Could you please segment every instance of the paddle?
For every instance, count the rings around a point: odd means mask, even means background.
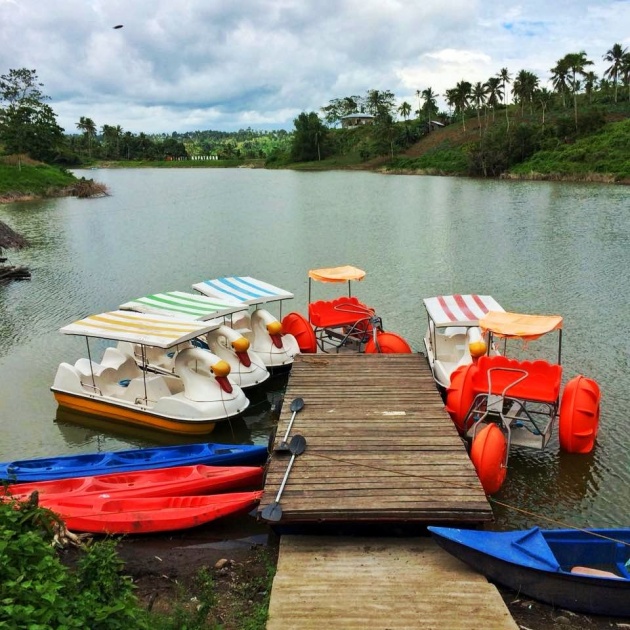
[[[295,435],[291,440],[289,446],[292,455],[280,487],[274,501],[262,510],[261,515],[265,520],[276,522],[280,520],[282,516],[282,509],[279,502],[281,496],[287,481],[288,477],[296,456],[302,454],[306,448],[306,441],[304,437],[300,435]]]
[[[302,398],[298,396],[298,398],[293,399],[290,405],[290,410],[293,412],[287,429],[283,439],[280,443],[274,450],[278,452],[282,451],[286,452],[291,450],[287,441],[292,425],[296,415],[304,406],[304,402]]]

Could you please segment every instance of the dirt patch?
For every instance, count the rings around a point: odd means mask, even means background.
[[[242,519],[224,519],[219,526],[209,526],[165,536],[126,537],[118,544],[119,555],[125,564],[125,572],[132,577],[137,588],[136,594],[144,607],[155,611],[172,611],[175,606],[194,606],[199,599],[199,572],[206,570],[211,577],[216,600],[210,616],[226,630],[241,630],[243,616],[251,612],[253,606],[266,600],[270,586],[270,568],[276,567],[278,540],[264,525],[249,518],[250,523]],[[564,628],[572,630],[591,630],[630,629],[630,620],[577,614],[540,603],[499,587],[500,593],[520,630],[544,630]]]

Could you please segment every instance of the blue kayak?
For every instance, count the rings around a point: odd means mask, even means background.
[[[127,472],[149,469],[196,465],[260,465],[266,462],[268,454],[267,445],[242,445],[207,443],[194,443],[182,445],[144,448],[120,451],[92,453],[21,460],[0,463],[0,481],[8,481],[12,483],[22,483],[75,477]]]
[[[428,530],[440,546],[490,579],[524,595],[554,606],[578,612],[616,617],[630,617],[630,528],[595,529],[565,529],[545,530],[534,527],[530,529],[504,532],[484,531],[429,526]]]

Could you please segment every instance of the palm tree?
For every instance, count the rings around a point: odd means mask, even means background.
[[[472,92],[472,86],[470,82],[464,81],[462,80],[456,85],[454,94],[455,100],[456,111],[460,112],[462,117],[462,123],[464,131],[466,130],[465,123],[465,114],[467,107],[468,107]]]
[[[455,87],[450,89],[447,89],[444,96],[449,107],[449,118],[452,118],[453,112],[454,107],[455,109],[456,103],[456,91]]]
[[[79,121],[76,126],[79,130],[83,131],[87,139],[88,147],[88,156],[91,157],[92,138],[96,136],[96,132],[97,130],[96,125],[91,118],[81,116]]]
[[[542,126],[544,129],[545,123],[545,113],[548,106],[552,101],[553,97],[553,93],[548,89],[543,87],[543,88],[536,90],[535,95],[536,100],[540,103],[542,114]]]
[[[563,109],[565,106],[566,108],[565,95],[569,88],[568,80],[569,76],[569,69],[566,63],[566,58],[558,61],[555,67],[551,69],[551,79],[553,88],[561,95]]]
[[[407,120],[411,112],[411,106],[408,102],[404,101],[399,107],[397,111],[398,111],[401,116],[406,120]]]
[[[572,76],[571,85],[573,96],[576,132],[578,128],[577,101],[577,94],[579,90],[579,82],[577,79],[577,73],[583,76],[586,74],[585,67],[589,65],[593,65],[593,62],[587,59],[585,51],[581,51],[578,53],[571,53],[565,56],[563,60]]]
[[[420,117],[421,109],[421,104],[420,100],[421,92],[418,88],[416,91],[416,95],[418,99],[418,109],[417,111],[418,115],[418,119]]]
[[[437,110],[437,104],[436,99],[439,95],[433,92],[432,88],[430,87],[422,91],[421,95],[424,101],[423,109],[427,116],[428,122],[428,131],[431,132],[431,121],[433,116],[433,112]]]
[[[619,76],[620,76],[624,57],[627,53],[627,49],[622,48],[620,44],[616,43],[607,51],[603,57],[605,61],[611,62],[611,66],[605,70],[604,75],[605,77],[609,77],[613,82],[614,88],[614,101],[617,102],[617,84]]]
[[[585,93],[587,94],[589,104],[592,104],[592,99],[593,93],[595,89],[598,77],[594,72],[590,71],[584,74],[585,81],[584,86]]]
[[[498,77],[490,77],[485,85],[487,89],[487,104],[492,110],[492,119],[494,122],[495,116],[495,108],[503,97],[503,92],[501,86],[501,79]]]
[[[539,80],[537,76],[530,72],[522,69],[515,78],[512,91],[515,96],[515,100],[521,104],[521,115],[524,116],[524,106],[526,102],[530,102],[530,109],[533,102],[533,96],[536,89],[537,89]]]
[[[499,73],[498,76],[502,83],[503,91],[504,104],[506,116],[507,129],[509,132],[509,120],[507,104],[507,95],[506,84],[511,82],[511,78],[507,68],[502,68]]]
[[[622,76],[622,82],[624,86],[628,89],[628,98],[630,101],[630,52],[626,52],[622,58],[621,72]]]
[[[477,82],[472,88],[471,95],[476,107],[479,127],[481,136],[481,125],[480,114],[481,106],[485,104],[487,99],[487,89],[486,85],[481,83],[482,82]]]

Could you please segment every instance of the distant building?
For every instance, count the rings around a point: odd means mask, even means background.
[[[373,115],[364,113],[353,113],[345,116],[341,118],[341,124],[343,128],[353,127],[363,125],[369,124],[373,124],[375,118]]]

